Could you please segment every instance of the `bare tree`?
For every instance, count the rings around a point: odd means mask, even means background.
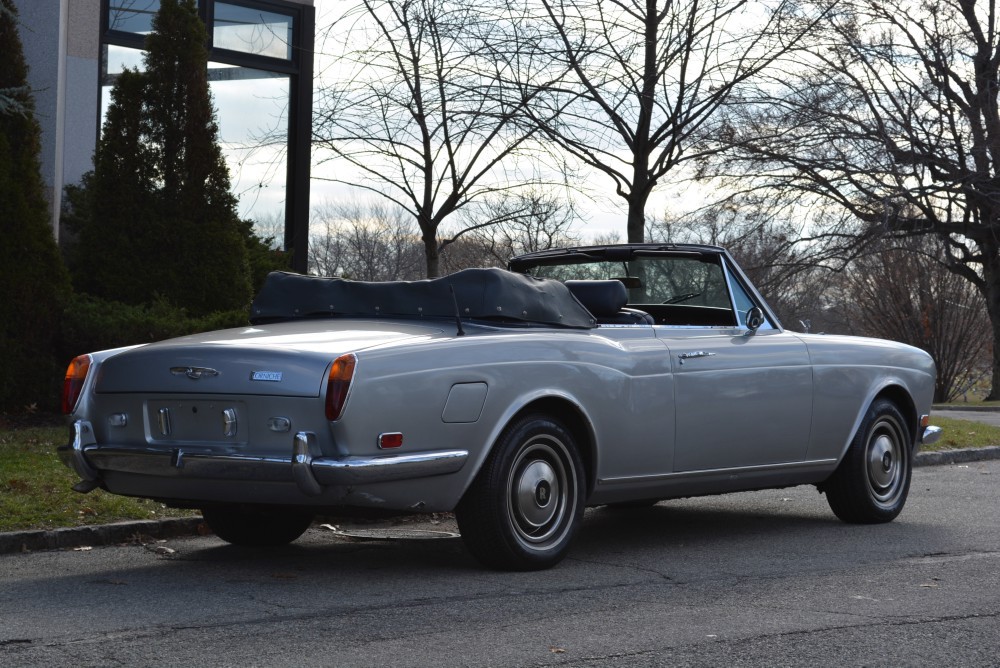
[[[857,259],[846,274],[845,313],[853,317],[856,333],[901,341],[926,350],[934,358],[937,368],[934,401],[941,402],[951,401],[968,386],[968,381],[976,376],[979,362],[988,349],[990,327],[981,296],[970,283],[937,262],[942,256],[939,243],[935,239],[905,239],[902,244],[887,239],[869,247],[869,253]]]
[[[517,172],[536,148],[530,141],[534,130],[519,123],[532,94],[527,87],[513,88],[511,81],[536,78],[526,54],[529,46],[518,47],[518,21],[481,16],[485,9],[467,0],[358,0],[327,36],[327,42],[348,44],[329,72],[336,82],[319,92],[313,143],[346,166],[329,179],[378,194],[408,212],[418,224],[424,247],[427,277],[440,274],[438,228],[453,214],[474,201],[519,187],[535,177]],[[495,56],[498,50],[511,55],[502,59]]]
[[[538,190],[502,195],[484,200],[476,206],[468,208],[458,220],[464,227],[442,243],[442,250],[450,249],[450,245],[465,236],[469,242],[468,246],[480,248],[480,266],[506,266],[508,260],[515,255],[579,243],[579,238],[573,231],[573,226],[580,219],[572,202],[562,200],[550,193]],[[491,224],[477,223],[481,220],[500,220]]]
[[[811,206],[843,211],[859,228],[842,231],[862,234],[862,246],[879,234],[936,236],[945,243],[947,268],[974,285],[985,299],[994,350],[991,399],[1000,398],[1000,186],[1000,86],[1000,19],[995,0],[929,0],[901,4],[855,0],[821,0],[814,5],[829,17],[811,33],[812,48],[786,67],[782,76],[760,81],[756,97],[733,111],[727,131],[721,135],[733,149],[714,169],[734,188],[767,187],[798,194]]]
[[[373,200],[366,202],[352,202],[344,204],[323,206],[314,216],[313,229],[317,230],[310,239],[310,271],[316,274],[371,281],[412,280],[422,277],[421,245],[412,221],[405,211],[383,200]]]
[[[788,52],[811,27],[812,21],[791,21],[799,4],[790,0],[755,2],[744,0],[712,0],[693,2],[662,0],[522,0],[549,21],[553,59],[569,73],[557,86],[553,86],[534,102],[535,120],[545,135],[575,159],[612,179],[617,195],[627,202],[627,241],[644,241],[646,205],[651,192],[681,164],[703,157],[715,145],[705,142],[717,132],[716,113],[739,88],[768,68],[780,56]]]

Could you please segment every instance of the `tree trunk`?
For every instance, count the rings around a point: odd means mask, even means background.
[[[993,240],[980,244],[984,259],[983,264],[984,294],[987,310],[991,325],[993,346],[992,357],[991,387],[986,400],[991,401],[1000,400],[1000,247]]]
[[[628,205],[627,224],[627,243],[643,243],[645,239],[645,210],[649,194],[649,177],[645,170],[636,167],[633,172],[632,188],[627,198]],[[643,164],[647,161],[636,158],[636,162]]]
[[[439,277],[440,273],[439,253],[438,244],[435,233],[425,231],[422,236],[422,240],[424,244],[426,263],[426,278],[435,278]]]

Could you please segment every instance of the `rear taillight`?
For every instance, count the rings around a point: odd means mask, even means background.
[[[346,354],[337,358],[332,364],[328,377],[325,409],[327,420],[334,421],[339,419],[347,399],[353,378],[357,360],[354,354]]]
[[[75,408],[83,389],[92,361],[90,355],[81,355],[71,361],[66,371],[63,387],[61,407],[64,414],[71,414]]]

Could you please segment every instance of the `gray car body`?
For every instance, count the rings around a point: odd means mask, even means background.
[[[930,412],[935,370],[930,356],[916,348],[883,340],[795,333],[784,330],[753,287],[748,288],[769,321],[760,329],[637,324],[578,329],[498,326],[464,322],[461,334],[454,322],[383,318],[327,318],[269,324],[189,336],[148,345],[93,354],[91,370],[70,420],[74,437],[60,454],[83,478],[83,490],[98,486],[114,493],[159,499],[182,506],[234,503],[305,507],[319,511],[354,507],[409,511],[449,511],[460,502],[507,425],[528,411],[555,417],[569,428],[585,465],[587,505],[710,494],[823,482],[838,466],[873,400],[890,397],[904,415],[916,449],[921,439],[920,418]],[[323,415],[327,374],[333,360],[347,352],[357,356],[355,375],[340,418],[331,422]],[[380,449],[380,435],[402,433],[402,448]],[[728,271],[749,283],[722,249],[709,249],[722,254]],[[172,421],[164,434],[164,414]]]

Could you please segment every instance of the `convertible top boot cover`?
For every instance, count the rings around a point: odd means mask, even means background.
[[[562,282],[519,274],[495,268],[465,269],[441,278],[417,281],[371,282],[303,275],[285,272],[272,272],[252,304],[250,322],[255,325],[294,319],[343,316],[350,317],[462,318],[515,324],[588,329],[596,326],[595,319]]]

